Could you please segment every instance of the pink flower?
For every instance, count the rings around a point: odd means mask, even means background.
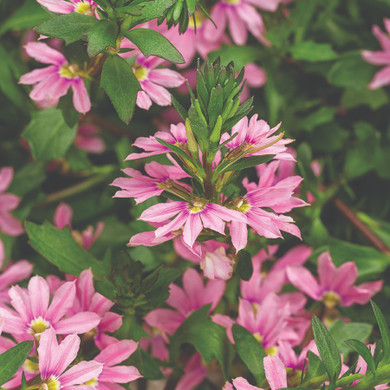
[[[290,139],[281,139],[281,135],[273,135],[280,127],[281,123],[272,128],[263,120],[258,120],[258,115],[256,114],[251,117],[248,123],[248,117],[243,118],[232,128],[231,135],[225,133],[222,135],[220,143],[224,142],[232,136],[237,133],[237,136],[225,145],[231,150],[230,154],[237,153],[238,150],[248,156],[269,155],[275,155],[274,159],[287,160],[294,160],[293,156],[287,152],[286,144],[287,144],[293,141]]]
[[[319,256],[317,269],[319,281],[318,282],[306,268],[298,266],[287,268],[287,275],[290,282],[297,288],[316,301],[322,301],[328,308],[332,308],[337,305],[346,306],[350,306],[356,303],[361,304],[366,304],[374,294],[381,290],[384,281],[378,281],[367,283],[357,286],[353,285],[356,280],[358,275],[358,271],[355,263],[351,261],[343,263],[339,268],[336,268],[330,256],[329,252],[324,252]]]
[[[167,309],[163,308],[153,310],[145,316],[146,323],[153,328],[160,329],[170,335],[172,335],[189,314],[207,304],[211,304],[211,310],[214,310],[223,295],[225,288],[225,282],[214,280],[209,281],[204,284],[200,275],[194,269],[188,268],[183,276],[183,289],[175,284],[170,284],[170,296],[166,302],[172,309]]]
[[[163,165],[153,161],[150,163],[145,165],[145,171],[149,176],[144,175],[140,172],[131,168],[126,168],[122,171],[131,178],[117,178],[111,185],[122,188],[115,193],[114,197],[123,198],[134,198],[137,204],[142,202],[152,197],[161,195],[164,190],[174,187],[182,191],[188,191],[181,186],[178,180],[189,176],[178,166],[171,166]]]
[[[138,92],[136,105],[143,109],[148,110],[152,104],[152,101],[161,106],[167,106],[171,104],[171,96],[169,92],[165,87],[171,88],[179,86],[185,82],[185,78],[177,72],[169,69],[154,69],[165,61],[160,58],[151,56],[147,58],[140,54],[137,58],[132,68],[135,76],[138,80],[143,90]]]
[[[75,282],[68,282],[59,287],[50,303],[50,293],[49,286],[45,279],[39,276],[35,276],[30,279],[27,290],[15,285],[8,291],[13,309],[4,308],[0,308],[0,316],[5,319],[4,331],[8,332],[20,339],[28,339],[39,338],[42,333],[47,329],[52,328],[59,334],[84,333],[89,331],[97,326],[100,322],[100,318],[97,314],[90,312],[82,312],[67,318],[64,317],[74,303],[76,291]]]
[[[38,349],[39,361],[39,370],[42,384],[41,388],[72,390],[77,389],[78,385],[82,385],[79,389],[85,389],[90,387],[83,384],[94,379],[103,371],[103,364],[95,361],[82,361],[66,370],[69,365],[75,360],[80,346],[80,338],[75,334],[69,335],[59,344],[57,343],[55,331],[51,328],[42,333]]]
[[[378,40],[382,48],[382,51],[371,51],[363,50],[362,53],[363,58],[368,62],[375,65],[385,65],[385,67],[378,72],[376,74],[371,82],[368,86],[371,89],[376,89],[390,84],[390,19],[384,18],[384,25],[387,31],[387,34],[382,31],[378,26],[373,26],[372,32]]]
[[[159,143],[156,139],[157,138],[161,139],[169,143],[179,147],[187,144],[187,137],[185,127],[183,123],[179,123],[176,125],[171,123],[170,129],[170,133],[161,131],[157,132],[154,136],[146,137],[141,137],[137,138],[133,145],[141,149],[145,150],[145,153],[132,153],[127,156],[125,160],[133,160],[141,158],[148,157],[156,155],[169,153],[171,151],[167,147]]]
[[[123,340],[119,341],[117,340],[104,348],[94,359],[97,362],[104,363],[102,372],[96,377],[94,379],[92,386],[99,390],[105,390],[115,388],[115,390],[120,390],[124,388],[117,383],[128,383],[142,377],[136,367],[132,366],[118,366],[118,364],[129,358],[137,348],[138,344],[131,340]]]
[[[88,332],[87,336],[93,337],[93,338],[99,350],[104,348],[112,343],[117,341],[114,337],[107,335],[106,332],[116,332],[122,325],[122,316],[116,313],[109,311],[112,307],[114,303],[95,291],[93,283],[93,275],[91,270],[87,269],[82,272],[76,280],[76,296],[74,302],[69,311],[68,315],[72,316],[78,313],[89,312],[96,313],[101,319],[97,327]]]
[[[214,203],[208,203],[201,199],[191,203],[179,201],[157,204],[149,208],[142,213],[139,219],[151,223],[164,223],[154,232],[156,239],[183,228],[182,234],[184,242],[191,248],[204,227],[225,235],[225,222],[236,221],[245,224],[245,216],[239,212]],[[131,238],[129,245],[134,245]],[[171,217],[175,217],[173,220],[169,221]],[[144,243],[145,246],[150,243]]]
[[[95,9],[96,3],[91,0],[68,0],[70,1],[62,0],[37,0],[37,2],[46,7],[49,11],[62,14],[66,14],[74,12],[90,15],[95,15]]]
[[[68,226],[75,240],[85,249],[89,249],[99,236],[103,230],[104,226],[103,222],[98,223],[95,232],[92,226],[88,226],[84,231],[80,232],[72,229],[71,222],[73,212],[72,208],[68,205],[64,203],[60,203],[55,212],[54,219],[54,224],[57,229],[62,229],[66,226]]]
[[[98,136],[98,127],[92,124],[85,124],[80,126],[79,126],[77,134],[74,142],[77,147],[84,150],[89,153],[93,153],[96,154],[101,153],[107,148],[102,138]]]
[[[287,212],[296,207],[302,207],[308,204],[300,199],[293,196],[295,188],[299,185],[302,179],[298,176],[293,176],[282,180],[274,185],[264,184],[260,181],[257,187],[244,181],[242,182],[249,190],[244,197],[235,199],[230,202],[230,206],[238,210],[246,216],[248,225],[253,228],[256,233],[267,238],[282,238],[281,231],[287,232],[299,238],[301,237],[299,228],[293,224],[294,220],[292,218],[279,213]],[[243,249],[247,243],[247,230],[244,222],[233,220],[230,226],[230,232],[233,244],[237,250]],[[268,208],[275,212],[271,212],[263,209]]]
[[[51,65],[44,68],[36,69],[22,76],[19,82],[23,84],[35,85],[30,94],[31,99],[37,101],[52,101],[55,106],[59,98],[67,94],[69,88],[72,88],[73,94],[73,102],[75,109],[79,112],[84,114],[90,110],[91,106],[90,100],[82,77],[87,77],[84,71],[79,68],[76,64],[69,64],[63,54],[56,50],[41,42],[30,42],[25,47],[27,54],[39,62]]]
[[[270,45],[264,36],[265,32],[265,27],[261,15],[257,12],[256,7],[266,11],[275,12],[281,0],[224,0],[219,2],[212,8],[211,17],[217,26],[217,30],[210,21],[205,21],[205,35],[208,40],[218,40],[224,32],[227,24],[228,24],[230,34],[235,44],[240,45],[244,45],[248,38],[248,31],[261,42],[266,45]]]
[[[17,236],[21,234],[24,230],[20,221],[10,214],[11,211],[18,207],[20,202],[20,198],[13,194],[5,193],[5,191],[10,185],[12,181],[13,175],[13,169],[10,167],[0,168],[0,231],[8,235],[13,236]]]
[[[287,375],[285,367],[282,361],[276,356],[266,356],[263,360],[263,362],[265,373],[269,386],[271,390],[277,390],[282,389],[287,387]],[[233,379],[233,384],[237,390],[263,390],[263,389],[250,385],[247,380],[241,377],[237,377],[239,378]],[[232,386],[228,381],[225,385],[224,390],[233,390]]]
[[[195,353],[189,360],[184,369],[184,375],[180,379],[176,385],[175,390],[192,390],[202,383],[207,376],[207,371],[202,362],[202,358],[199,353]]]

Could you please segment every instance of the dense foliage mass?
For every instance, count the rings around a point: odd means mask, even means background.
[[[387,389],[390,381],[389,289],[390,239],[390,99],[390,2],[384,0],[17,0],[0,3],[0,355],[0,388],[28,390],[122,390],[170,390]]]

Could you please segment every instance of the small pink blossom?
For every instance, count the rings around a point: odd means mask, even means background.
[[[186,79],[177,72],[169,69],[160,68],[155,69],[165,61],[160,58],[151,56],[147,58],[140,54],[137,58],[132,68],[135,76],[141,85],[142,91],[138,91],[137,100],[136,105],[143,109],[147,110],[152,106],[152,101],[161,106],[167,106],[171,104],[171,95],[165,87],[172,88],[177,87],[184,83]]]
[[[12,181],[13,177],[13,168],[9,167],[0,168],[0,231],[8,235],[13,236],[17,236],[21,234],[24,230],[21,222],[10,213],[13,210],[17,208],[19,204],[21,199],[17,196],[13,194],[9,193],[5,193],[5,191],[10,185]]]
[[[126,168],[121,170],[131,178],[116,178],[111,185],[122,188],[115,193],[114,197],[123,198],[134,198],[137,204],[142,202],[155,196],[159,196],[165,190],[175,186],[180,189],[185,190],[178,181],[178,180],[189,176],[177,165],[171,166],[163,165],[153,161],[145,165],[145,171],[150,176],[145,176],[140,172],[131,168]]]
[[[84,114],[90,110],[91,106],[89,96],[82,77],[86,76],[84,71],[74,64],[69,64],[63,54],[44,43],[40,42],[31,42],[26,45],[25,48],[28,55],[38,61],[49,65],[48,67],[36,69],[22,76],[19,82],[22,84],[35,85],[30,94],[31,99],[38,102],[47,101],[51,101],[53,106],[57,104],[59,98],[67,94],[70,87],[73,92],[73,105],[77,111]]]
[[[378,40],[383,50],[377,51],[373,51],[363,50],[362,53],[363,58],[368,62],[375,65],[385,65],[385,67],[375,74],[373,79],[368,86],[371,89],[377,89],[390,84],[390,19],[384,18],[384,25],[387,33],[383,32],[378,26],[373,26],[372,32]]]
[[[207,370],[203,364],[201,355],[199,353],[195,353],[189,360],[184,369],[184,373],[176,385],[175,390],[193,390],[202,383],[207,376]]]
[[[336,268],[330,256],[329,252],[324,252],[319,256],[317,269],[318,271],[318,282],[314,277],[306,268],[299,266],[291,266],[287,268],[287,276],[290,282],[297,288],[316,301],[322,301],[328,308],[332,308],[337,305],[344,306],[350,306],[356,303],[361,304],[366,304],[371,298],[375,294],[381,290],[384,281],[378,281],[361,284],[360,286],[353,286],[358,276],[358,271],[355,263],[351,261],[343,263],[339,268]]]
[[[227,24],[228,25],[230,34],[235,44],[239,45],[243,45],[247,42],[248,36],[248,31],[263,44],[270,45],[270,43],[265,39],[264,35],[266,31],[261,15],[257,12],[256,7],[266,11],[275,12],[279,5],[280,0],[221,0],[212,9],[210,15],[217,27],[217,29],[208,19],[205,23],[205,37],[210,40],[219,40],[224,32]]]
[[[239,212],[214,203],[208,203],[200,199],[191,203],[181,201],[177,201],[157,204],[149,208],[142,213],[139,219],[150,223],[164,223],[154,233],[157,239],[180,229],[183,229],[182,233],[184,242],[190,247],[194,246],[195,241],[204,228],[210,229],[224,235],[225,233],[225,222],[236,221],[245,224],[245,216]],[[128,244],[134,245],[133,237]],[[149,245],[149,243],[144,243],[144,245]],[[173,220],[168,220],[173,217]]]
[[[45,279],[39,276],[35,276],[30,279],[27,290],[17,286],[10,287],[9,294],[12,308],[0,308],[0,316],[5,319],[4,331],[10,333],[19,339],[27,340],[28,339],[39,338],[46,329],[53,328],[59,334],[84,333],[89,331],[97,326],[100,322],[100,318],[97,314],[90,312],[82,312],[68,318],[64,318],[67,313],[74,303],[76,292],[75,282],[66,282],[58,288],[51,300],[49,286]]]
[[[77,135],[76,136],[74,142],[77,147],[84,150],[89,153],[98,154],[103,152],[106,148],[105,142],[103,140],[98,134],[99,130],[98,127],[92,124],[85,124],[78,127]]]
[[[95,15],[95,11],[96,3],[91,0],[68,0],[70,1],[62,0],[37,0],[38,3],[46,7],[50,11],[55,13],[66,14],[74,12],[89,15]]]
[[[103,369],[103,364],[95,361],[82,361],[66,370],[69,365],[76,359],[80,344],[80,338],[75,334],[69,335],[59,344],[57,343],[56,334],[53,329],[47,329],[41,336],[38,349],[39,363],[39,371],[41,378],[42,388],[72,390],[79,388],[84,390],[90,387],[85,385],[85,383],[94,379],[99,376]]]
[[[130,357],[137,348],[138,344],[131,340],[122,340],[120,341],[116,340],[110,344],[101,351],[94,359],[96,362],[103,363],[103,370],[98,376],[94,378],[94,383],[93,387],[98,390],[106,390],[115,387],[116,390],[123,390],[124,388],[117,383],[128,383],[142,377],[137,368],[133,366],[124,365],[120,366],[118,365]]]
[[[68,205],[64,203],[60,203],[55,212],[54,219],[54,224],[58,229],[62,229],[66,226],[68,226],[75,240],[85,249],[89,249],[103,231],[104,225],[103,221],[98,223],[95,232],[93,226],[88,226],[84,231],[80,232],[72,229],[71,223],[73,212],[72,208]]]
[[[183,123],[178,123],[177,125],[171,124],[170,128],[170,132],[160,131],[149,137],[141,137],[137,138],[133,145],[145,151],[144,153],[132,153],[127,156],[125,160],[133,160],[146,157],[163,154],[169,153],[171,151],[167,147],[159,143],[156,138],[161,139],[171,144],[175,145],[179,147],[187,144],[187,137],[185,127]]]
[[[207,304],[211,304],[211,310],[214,310],[223,295],[225,288],[225,282],[217,280],[209,280],[204,284],[202,278],[196,270],[188,268],[183,276],[183,288],[172,283],[170,286],[170,295],[166,302],[172,309],[167,309],[163,308],[153,310],[145,316],[146,323],[153,328],[160,329],[170,335],[172,335],[189,314]]]

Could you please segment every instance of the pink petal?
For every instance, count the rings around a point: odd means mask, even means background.
[[[188,203],[184,202],[170,202],[166,203],[160,203],[150,207],[142,213],[139,219],[148,222],[163,222],[169,219],[178,213],[186,209]]]
[[[74,11],[74,6],[75,5],[70,2],[62,0],[37,0],[38,3],[44,6],[50,11],[55,13],[66,14],[70,13]]]
[[[90,312],[82,312],[68,318],[61,320],[55,324],[53,324],[57,333],[60,334],[68,334],[75,333],[80,334],[85,333],[89,331],[98,326],[100,322],[100,317],[96,313]]]
[[[73,304],[76,292],[76,287],[74,282],[67,282],[60,286],[55,293],[52,300],[47,312],[46,317],[53,324],[58,322],[72,306]]]
[[[184,320],[183,315],[173,310],[167,309],[155,309],[148,313],[144,318],[147,324],[152,327],[165,331],[169,334],[173,334]]]
[[[380,88],[389,84],[390,84],[390,66],[386,66],[386,67],[382,69],[376,73],[373,79],[368,86],[371,89],[375,89]]]
[[[19,204],[21,199],[17,196],[13,194],[9,193],[1,194],[0,195],[0,213],[3,212],[8,212],[14,210]]]
[[[149,80],[154,83],[165,87],[178,87],[184,83],[185,82],[185,78],[177,72],[169,69],[155,69],[151,71],[150,72],[148,76]]]
[[[58,346],[56,338],[56,333],[51,327],[41,334],[40,341],[38,349],[39,361],[39,368],[40,374],[42,378],[48,378],[52,375],[59,376],[62,372],[56,369],[57,355]]]
[[[50,294],[49,286],[45,279],[39,276],[34,276],[30,281],[28,285],[28,292],[30,299],[31,309],[33,317],[36,318],[40,317],[44,318],[49,304]]]
[[[67,61],[63,54],[56,50],[51,48],[47,44],[40,42],[31,42],[24,46],[26,51],[29,56],[42,63],[51,64],[55,64],[60,66],[67,62]]]
[[[134,341],[130,340],[122,340],[108,346],[95,357],[95,360],[102,363],[105,363],[105,370],[107,366],[113,366],[118,364],[129,358],[134,352],[137,348],[139,344]]]
[[[236,390],[262,390],[257,387],[250,385],[247,380],[241,377],[237,377],[239,378],[233,379],[233,385],[235,386]]]
[[[0,231],[1,231],[8,235],[13,236],[17,236],[23,233],[24,230],[22,225],[20,221],[9,213],[0,213]]]
[[[56,368],[58,375],[65,371],[72,362],[76,359],[80,346],[80,338],[76,334],[72,334],[65,337],[58,347],[54,357],[56,360]]]
[[[4,245],[1,239],[0,240],[0,269],[3,265],[3,263],[5,258],[5,254]],[[1,335],[1,331],[0,333]]]
[[[57,74],[59,68],[55,65],[51,65],[51,66],[34,70],[21,76],[20,80],[19,81],[20,84],[34,84],[41,81],[48,77],[54,75],[52,74]]]
[[[243,45],[247,42],[248,34],[247,29],[244,22],[239,15],[235,7],[230,7],[226,9],[227,15],[229,21],[228,26],[229,24],[229,31],[233,40],[236,45]],[[238,8],[241,6],[239,5],[236,7]],[[257,12],[254,9],[252,10]]]
[[[265,374],[271,390],[276,390],[287,387],[287,379],[286,370],[282,362],[278,356],[266,356],[263,360]]]
[[[237,252],[245,248],[247,244],[247,240],[248,234],[246,224],[241,222],[236,221],[232,221],[230,224],[230,232],[232,243],[235,248]]]
[[[142,88],[155,103],[161,106],[167,106],[171,104],[171,96],[167,89],[163,87],[153,83],[147,80],[146,80],[141,83]]]
[[[76,110],[80,113],[84,114],[91,110],[91,104],[90,99],[83,80],[80,78],[78,79],[73,81],[71,85],[73,92],[73,104]]]
[[[142,109],[147,110],[151,107],[152,103],[151,99],[145,91],[138,91],[137,94],[137,98],[136,102],[137,106],[141,108]]]
[[[298,289],[302,291],[315,300],[319,300],[320,298],[319,294],[320,294],[319,288],[320,288],[316,280],[310,272],[306,268],[295,266],[289,266],[286,270],[289,281]]]
[[[362,57],[368,62],[375,65],[389,65],[390,63],[390,52],[380,51],[371,51],[363,50],[362,53]]]
[[[13,176],[13,168],[11,167],[2,167],[4,168],[0,168],[0,193],[4,192],[9,186],[11,184]]]
[[[97,378],[103,369],[103,364],[93,361],[82,361],[65,372],[59,379],[61,386],[69,386],[78,384],[82,384],[93,379]]]
[[[128,383],[142,377],[142,376],[139,372],[136,367],[132,366],[121,366],[109,367],[105,366],[103,371],[99,377],[99,381],[105,382],[120,383]]]
[[[183,230],[183,240],[187,245],[191,247],[193,246],[196,239],[203,229],[203,226],[199,214],[190,214],[188,217]]]

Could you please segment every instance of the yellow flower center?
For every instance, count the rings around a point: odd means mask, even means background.
[[[341,303],[341,299],[339,295],[336,293],[332,291],[327,291],[329,292],[326,292],[322,295],[321,300],[328,309],[332,309],[333,308]]]
[[[266,348],[264,350],[267,355],[275,356],[278,352],[278,347],[274,346]],[[261,336],[259,332],[257,332],[253,334],[254,338],[262,345],[264,338],[265,337]]]
[[[88,2],[81,1],[75,5],[74,12],[78,13],[85,14],[93,16],[94,14],[94,7],[91,7],[91,4]]]
[[[53,376],[47,379],[44,379],[39,388],[41,390],[59,390],[61,387],[60,382]]]
[[[30,325],[29,326],[29,330],[30,334],[37,336],[38,336],[43,332],[50,327],[50,323],[42,318],[43,317],[38,317],[31,321]]]
[[[245,197],[244,198],[240,198],[236,200],[233,204],[237,210],[238,210],[243,213],[245,213],[251,209],[251,205],[250,204]]]
[[[189,210],[191,214],[195,214],[199,213],[204,209],[205,205],[206,204],[200,201],[195,201],[192,203],[192,207],[190,206],[189,205]]]
[[[60,68],[59,72],[58,72],[60,76],[65,78],[72,79],[79,77],[80,71],[79,67],[75,64],[70,64],[72,65],[66,64]]]
[[[195,15],[196,27],[198,28],[202,26],[206,17],[204,13],[197,10],[196,12],[195,10]],[[193,29],[195,28],[193,17],[190,17],[189,20],[189,27]]]
[[[222,1],[228,4],[235,5],[242,3],[241,2],[241,0],[224,0]]]
[[[141,66],[137,64],[138,65],[133,66],[132,69],[134,74],[137,79],[137,80],[142,81],[146,79],[149,72],[149,70],[145,67]]]
[[[97,378],[94,378],[84,383],[85,385],[92,386],[94,388],[98,385],[98,381]]]
[[[27,359],[23,365],[23,367],[24,371],[33,374],[38,374],[39,372],[39,367],[37,362],[32,361],[28,359]]]

